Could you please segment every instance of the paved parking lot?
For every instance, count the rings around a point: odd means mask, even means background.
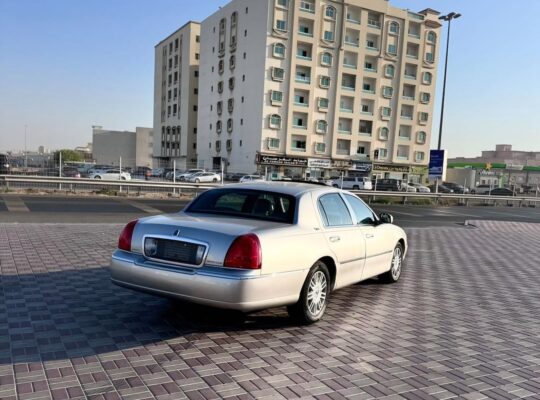
[[[474,228],[460,227],[409,229],[410,250],[401,282],[393,286],[371,281],[335,292],[324,320],[314,326],[300,327],[291,323],[283,307],[248,316],[245,322],[227,313],[161,299],[111,286],[106,266],[122,226],[103,224],[0,224],[0,399],[66,399],[71,398],[124,399],[302,398],[400,399],[456,398],[481,399],[540,398],[540,275],[539,250],[540,224],[481,221]]]

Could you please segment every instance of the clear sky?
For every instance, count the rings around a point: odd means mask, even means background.
[[[154,45],[189,20],[203,20],[227,0],[97,0],[85,1],[63,0],[0,0],[0,150],[24,148],[24,131],[27,124],[28,150],[36,150],[40,144],[50,148],[71,148],[91,142],[91,125],[99,125],[116,130],[134,130],[135,126],[151,127],[153,120],[153,93]],[[540,108],[540,0],[497,1],[486,0],[390,0],[391,5],[416,11],[429,7],[445,13],[456,10],[464,15],[452,24],[443,138],[443,147],[449,148],[450,156],[474,156],[498,143],[513,144],[515,149],[540,151],[540,127],[538,121]],[[432,147],[437,144],[444,56],[441,52],[434,120]],[[442,39],[446,41],[446,25]]]

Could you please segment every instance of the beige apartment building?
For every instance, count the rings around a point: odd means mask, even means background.
[[[217,168],[223,163],[230,172],[268,171],[274,176],[317,177],[334,175],[341,172],[370,174],[413,180],[427,179],[440,30],[437,11],[429,9],[417,13],[392,7],[387,0],[234,0],[203,21],[201,27],[201,53],[198,125],[198,162],[208,168]]]
[[[155,46],[154,114],[154,158],[158,167],[172,167],[175,161],[178,168],[186,168],[197,163],[197,121],[200,44],[200,24],[195,22],[188,22],[183,26]]]

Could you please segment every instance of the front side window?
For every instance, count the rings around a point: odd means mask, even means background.
[[[347,201],[351,207],[355,215],[355,220],[356,224],[374,224],[376,220],[374,214],[370,208],[361,200],[358,197],[346,194],[345,197]]]
[[[319,212],[324,225],[328,227],[350,226],[354,225],[352,219],[346,204],[338,193],[332,193],[320,197],[318,204]]]

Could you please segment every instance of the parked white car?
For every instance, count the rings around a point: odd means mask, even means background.
[[[90,179],[117,180],[125,180],[123,181],[131,180],[131,174],[127,172],[122,171],[121,173],[119,169],[110,169],[106,170],[100,171],[90,174],[89,177]]]
[[[417,188],[414,186],[405,182],[402,182],[401,185],[401,191],[406,192],[410,192],[414,193],[417,192]]]
[[[367,177],[344,177],[343,180],[340,178],[332,181],[332,186],[337,188],[341,188],[345,190],[372,190],[373,188],[371,180]]]
[[[188,179],[188,181],[192,183],[216,183],[221,181],[221,175],[213,172],[202,172],[191,175]]]
[[[430,188],[421,184],[417,183],[409,183],[408,185],[413,187],[416,188],[417,192],[422,193],[429,193],[431,192]]]
[[[239,181],[241,183],[246,183],[259,181],[263,181],[265,180],[264,177],[263,177],[259,175],[245,175],[241,177]]]
[[[352,193],[322,185],[291,182],[260,182],[251,184],[233,184],[204,191],[179,213],[149,217],[130,222],[121,233],[117,249],[112,256],[110,269],[112,282],[121,286],[161,296],[171,297],[222,308],[240,310],[245,312],[286,305],[291,316],[304,323],[318,322],[325,312],[331,292],[377,275],[383,282],[394,283],[400,278],[408,246],[406,233],[392,222],[392,216],[384,213],[378,216],[359,198]],[[364,290],[360,285],[354,290]]]
[[[205,171],[204,169],[191,169],[179,174],[177,171],[177,173],[176,180],[181,181],[188,181],[188,180],[191,176],[191,175],[202,172],[206,172]]]

